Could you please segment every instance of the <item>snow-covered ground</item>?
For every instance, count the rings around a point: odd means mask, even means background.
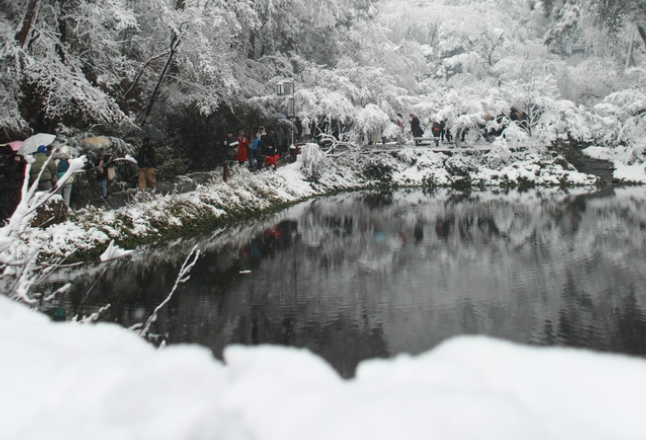
[[[48,318],[0,296],[0,405],[3,439],[80,439],[221,440],[384,439],[565,439],[643,439],[641,412],[646,386],[646,360],[571,349],[526,347],[484,337],[462,337],[450,340],[421,356],[362,362],[355,379],[343,381],[326,362],[304,350],[266,346],[250,348],[232,345],[225,351],[225,364],[214,359],[206,349],[196,346],[175,346],[157,349],[131,332],[113,324],[86,325],[50,322]]]
[[[583,153],[588,156],[596,159],[605,160],[613,163],[614,167],[613,177],[616,181],[631,183],[646,183],[646,147],[639,147],[635,148],[619,146],[613,149],[593,146],[585,149]]]

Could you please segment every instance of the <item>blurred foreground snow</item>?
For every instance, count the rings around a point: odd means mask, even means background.
[[[0,295],[0,409],[3,439],[146,439],[155,440],[206,439],[257,440],[348,439],[514,439],[642,439],[641,406],[646,390],[646,360],[570,349],[526,347],[484,337],[462,337],[449,340],[428,353],[415,357],[401,356],[393,360],[375,360],[361,363],[355,379],[344,381],[324,361],[304,350],[266,346],[252,347],[232,346],[225,351],[226,366],[213,358],[208,350],[197,346],[174,346],[158,350],[131,332],[112,324],[84,325],[54,322]]]

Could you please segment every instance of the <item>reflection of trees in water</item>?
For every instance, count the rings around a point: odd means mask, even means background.
[[[639,355],[646,355],[646,315],[643,309],[638,303],[634,286],[631,286],[629,294],[623,297],[618,306],[614,308],[613,313],[616,317],[617,323],[615,330],[611,335],[613,350],[623,353]]]
[[[409,191],[402,194],[348,194],[312,201],[296,210],[298,216],[250,234],[245,240],[224,241],[208,250],[195,266],[190,280],[160,314],[155,332],[169,332],[169,342],[199,342],[219,354],[228,343],[272,343],[307,347],[327,358],[347,375],[361,358],[427,349],[452,334],[481,333],[537,344],[582,346],[645,354],[640,334],[646,334],[643,291],[633,289],[645,282],[646,272],[638,267],[626,270],[625,261],[644,261],[646,204],[620,203],[615,199],[550,198],[526,193],[520,200],[498,195],[456,196]],[[92,296],[113,304],[106,318],[129,326],[146,318],[167,293],[177,274],[178,263],[161,261],[149,266],[121,265],[98,284]],[[77,308],[86,291],[82,288],[70,293]]]
[[[589,345],[590,341],[594,341],[594,346],[600,349],[605,345],[604,341],[600,340],[596,323],[596,318],[603,318],[596,316],[598,312],[590,295],[580,290],[574,280],[572,273],[568,270],[567,277],[567,281],[561,292],[562,304],[559,314],[557,337],[557,343],[564,345],[578,347],[584,347]]]
[[[580,347],[590,347],[604,351],[610,351],[638,355],[646,355],[646,316],[642,308],[638,303],[633,283],[627,286],[626,291],[616,292],[612,289],[608,289],[597,299],[579,289],[573,277],[569,274],[568,281],[561,294],[563,300],[559,315],[557,335],[555,343],[562,345]],[[551,334],[546,334],[546,344],[550,343]]]
[[[363,196],[363,201],[369,208],[374,209],[379,209],[393,205],[393,192],[369,192]]]

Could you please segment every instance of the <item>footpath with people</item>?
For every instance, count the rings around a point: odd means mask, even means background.
[[[22,184],[28,159],[31,164],[28,177],[29,186],[35,184],[39,191],[55,191],[68,209],[91,205],[110,208],[117,207],[141,198],[137,194],[166,193],[172,191],[189,191],[195,187],[190,178],[172,182],[157,182],[158,155],[155,150],[165,143],[142,135],[139,147],[136,140],[123,143],[126,151],[134,151],[134,157],[126,158],[123,147],[119,153],[112,147],[109,138],[96,137],[84,139],[82,148],[54,142],[55,135],[37,134],[24,141],[16,141],[1,145],[0,168],[4,193],[0,206],[1,221],[8,218],[20,201]],[[450,118],[438,116],[422,119],[412,111],[407,122],[400,112],[391,121],[397,130],[386,136],[385,129],[372,131],[361,136],[353,131],[353,121],[350,117],[343,120],[331,118],[325,115],[296,117],[293,122],[275,121],[258,127],[251,137],[241,128],[229,129],[221,141],[215,141],[215,148],[205,147],[205,153],[215,157],[215,170],[221,167],[222,179],[225,183],[237,168],[244,167],[251,172],[274,171],[285,164],[295,162],[302,146],[308,143],[316,143],[325,150],[337,144],[352,145],[355,141],[373,148],[385,144],[401,147],[411,145],[447,151],[452,148],[469,146],[465,138],[486,141],[500,135],[508,124],[516,124],[522,128],[528,125],[526,114],[514,106],[508,115],[484,116],[483,120],[496,122],[494,129],[481,124],[476,127],[457,126]],[[85,176],[70,175],[61,186],[56,183],[66,172],[72,159],[85,154],[89,158]],[[132,168],[120,168],[124,162],[136,163],[136,175],[132,175]],[[164,180],[170,179],[167,172]]]

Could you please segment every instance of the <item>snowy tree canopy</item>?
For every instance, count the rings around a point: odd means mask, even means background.
[[[440,117],[455,119],[455,124],[474,124],[528,103],[568,101],[566,114],[545,104],[546,125],[575,137],[600,135],[595,123],[584,128],[577,124],[598,120],[597,108],[608,96],[625,91],[626,99],[602,138],[631,142],[624,128],[645,110],[641,99],[645,87],[646,11],[641,1],[560,0],[495,2],[480,0],[322,0],[238,0],[226,1],[189,0],[95,1],[18,0],[6,3],[0,15],[0,68],[1,133],[7,142],[38,131],[63,132],[71,129],[115,135],[152,120],[164,125],[164,114],[194,107],[202,119],[224,107],[248,109],[270,116],[290,106],[288,97],[277,95],[274,86],[284,80],[295,84],[293,111],[301,116],[361,119],[368,105],[375,105],[392,121],[397,113],[418,112],[424,124]]]

